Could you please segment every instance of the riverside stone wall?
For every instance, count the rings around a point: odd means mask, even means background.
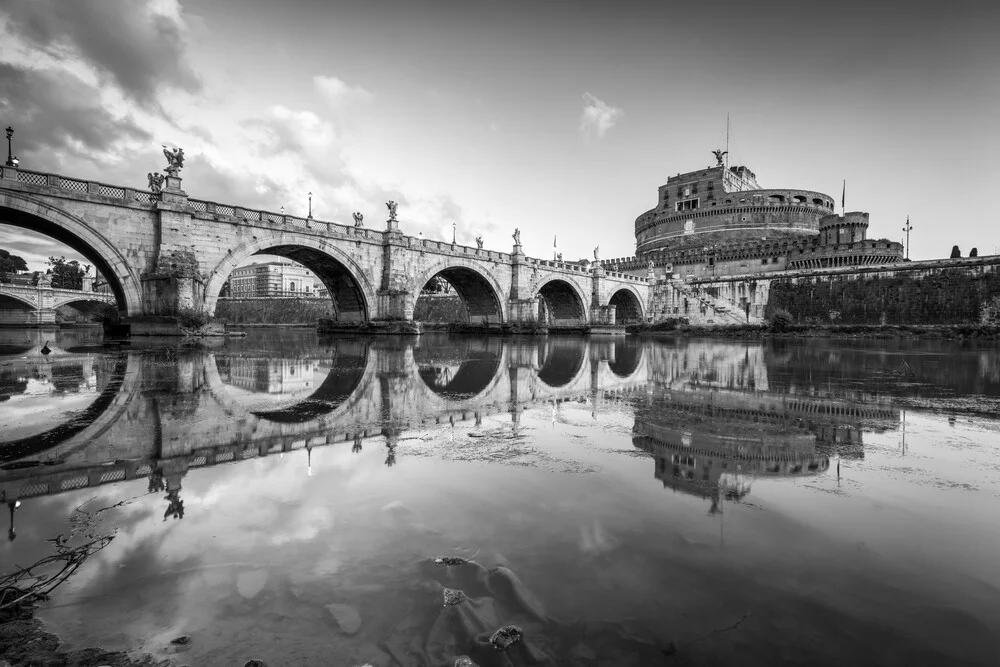
[[[980,322],[984,304],[1000,294],[1000,266],[979,264],[970,266],[929,267],[918,270],[884,271],[869,273],[839,274],[772,280],[764,316],[768,318],[779,308],[789,311],[797,322],[837,322],[857,324],[951,324]]]

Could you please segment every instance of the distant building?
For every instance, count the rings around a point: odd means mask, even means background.
[[[299,265],[289,262],[256,263],[234,269],[223,287],[221,294],[233,298],[294,297],[312,298],[323,296],[320,289],[322,284],[314,273]]]

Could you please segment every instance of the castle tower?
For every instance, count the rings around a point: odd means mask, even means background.
[[[855,243],[866,239],[866,235],[869,224],[869,212],[848,212],[843,216],[833,214],[822,217],[819,222],[820,240],[820,245],[838,245]]]

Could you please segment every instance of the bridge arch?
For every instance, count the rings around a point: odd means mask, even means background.
[[[8,191],[0,191],[0,222],[45,234],[73,248],[89,261],[107,280],[114,296],[120,313],[124,315],[134,315],[142,312],[142,294],[138,277],[117,248],[83,220],[30,195]]]
[[[616,290],[609,299],[608,306],[616,306],[616,322],[620,324],[642,323],[644,319],[644,313],[642,300],[641,296],[636,289],[630,286],[623,286]]]
[[[221,289],[232,271],[250,256],[257,254],[272,254],[290,259],[301,264],[315,273],[325,285],[335,304],[338,319],[344,321],[369,321],[375,299],[375,291],[366,275],[348,254],[325,239],[293,232],[281,232],[276,234],[255,239],[235,249],[214,268],[205,287],[204,300],[206,312],[214,314]]]
[[[553,277],[545,280],[537,286],[534,293],[539,299],[540,320],[544,323],[552,325],[579,325],[586,324],[589,319],[587,309],[588,298],[576,283],[560,277]]]
[[[50,307],[57,308],[78,303],[95,304],[107,304],[108,300],[101,298],[100,293],[90,293],[81,291],[78,296],[67,296],[59,300],[55,300]]]
[[[3,299],[8,299],[24,305],[33,310],[37,309],[38,305],[36,302],[29,300],[18,294],[10,293],[4,290],[2,285],[0,285],[0,308],[3,308]]]
[[[494,275],[483,267],[472,262],[450,259],[446,259],[435,264],[418,274],[413,283],[413,298],[407,309],[407,315],[412,318],[413,310],[421,291],[431,279],[440,275],[446,279],[455,289],[467,307],[470,323],[504,323],[507,318],[504,295],[505,291]]]

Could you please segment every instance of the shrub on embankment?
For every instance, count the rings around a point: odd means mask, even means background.
[[[217,303],[215,317],[230,324],[304,324],[315,325],[320,318],[333,318],[333,303],[328,299],[306,299],[231,299],[221,300]]]

